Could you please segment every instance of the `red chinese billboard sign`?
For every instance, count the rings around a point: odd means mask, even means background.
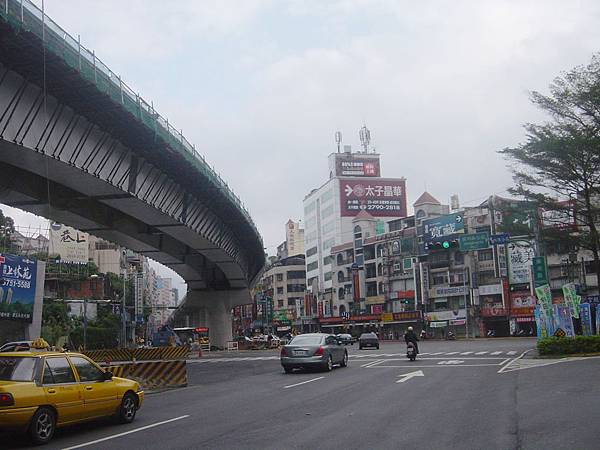
[[[340,179],[341,216],[354,217],[363,210],[375,217],[406,217],[407,213],[406,200],[405,179],[389,179],[380,178],[373,180]]]

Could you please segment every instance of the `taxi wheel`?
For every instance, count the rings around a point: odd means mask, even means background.
[[[135,396],[131,392],[127,392],[124,396],[122,400],[121,405],[119,409],[118,416],[119,422],[124,423],[131,423],[134,419],[136,415],[137,410],[137,406]]]
[[[56,415],[54,411],[47,407],[40,407],[33,416],[29,429],[29,435],[32,441],[37,444],[44,444],[48,442],[52,439],[56,426]]]

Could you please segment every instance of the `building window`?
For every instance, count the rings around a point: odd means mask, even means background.
[[[384,251],[384,246],[380,244],[381,245],[377,245],[376,250],[376,254],[378,258],[379,258],[383,257]]]
[[[283,288],[284,287],[277,287],[277,294],[282,294],[284,293]]]
[[[283,274],[279,273],[281,274],[276,274],[276,280],[279,282],[283,281]]]
[[[322,219],[324,219],[332,215],[334,211],[334,209],[333,205],[330,205],[322,210],[321,215]]]
[[[305,288],[305,287],[304,283],[300,284],[288,284],[287,287],[287,292],[304,292]]]
[[[334,244],[335,246],[335,237],[333,238],[327,239],[323,244],[323,250],[326,251],[330,249]]]
[[[312,211],[314,211],[316,207],[316,201],[315,203],[314,201],[309,204],[305,206],[304,210],[305,216]]]
[[[284,300],[282,299],[278,299],[278,308],[282,308],[284,305]]]
[[[493,260],[493,253],[492,249],[487,249],[485,250],[479,250],[478,253],[478,260],[481,261],[489,261]]]
[[[296,299],[294,298],[288,298],[288,302],[287,300],[288,306],[295,306],[296,304]]]
[[[295,271],[289,271],[287,272],[287,276],[288,280],[291,279],[305,279],[306,277],[306,272],[302,270],[299,270]]]
[[[327,281],[328,281],[332,279],[332,272],[330,271],[331,272],[326,272],[324,275],[324,280]]]
[[[332,256],[327,256],[323,258],[323,265],[326,265],[331,264],[332,258],[333,260]]]
[[[314,262],[308,264],[307,267],[307,272],[309,272],[317,269],[318,267],[318,261],[314,261]]]
[[[317,253],[318,249],[316,246],[307,250],[306,255],[308,257],[309,257]]]
[[[335,222],[332,221],[327,223],[322,226],[322,232],[323,234],[327,234],[335,230]]]
[[[336,258],[337,262],[337,265],[343,265],[344,263],[344,258],[343,253],[339,253]]]
[[[345,296],[345,289],[341,287],[338,290],[338,298],[339,300],[343,300]]]
[[[365,274],[366,278],[375,278],[377,275],[376,271],[376,267],[374,263],[370,263],[372,264],[366,264],[365,267]]]
[[[377,282],[370,282],[366,283],[366,291],[367,289],[366,296],[368,297],[375,296],[379,295],[377,293]]]
[[[331,188],[330,190],[324,193],[321,197],[321,202],[324,203],[325,203],[333,198],[333,191]]]
[[[345,281],[345,276],[343,272],[344,271],[339,271],[338,274],[338,282],[342,283],[343,282]]]

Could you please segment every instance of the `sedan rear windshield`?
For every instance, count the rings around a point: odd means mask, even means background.
[[[0,381],[32,381],[34,377],[36,361],[36,358],[28,357],[14,357],[0,356]]]
[[[323,337],[321,336],[306,336],[301,335],[294,337],[292,341],[289,343],[292,345],[319,345],[322,343]]]

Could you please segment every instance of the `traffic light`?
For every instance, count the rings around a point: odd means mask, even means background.
[[[408,305],[412,302],[411,301],[410,299],[404,299],[402,302],[403,304]]]
[[[458,248],[459,244],[458,239],[454,239],[450,240],[445,240],[441,241],[431,242],[427,244],[426,245],[427,250],[431,251],[440,250],[444,250],[454,248]]]

